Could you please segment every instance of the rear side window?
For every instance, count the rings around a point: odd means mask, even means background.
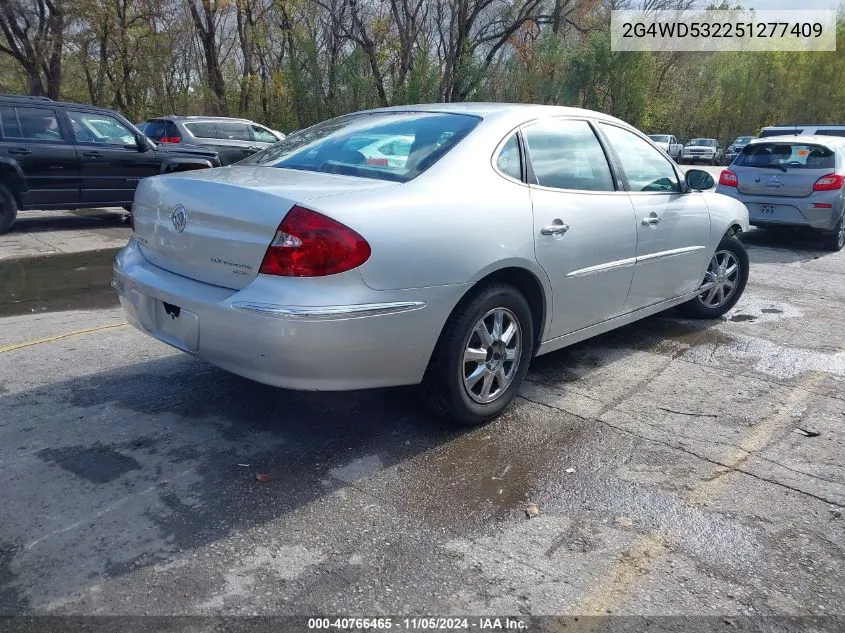
[[[185,126],[195,138],[218,138],[218,133],[216,124],[213,122],[195,122],[193,123],[186,123]]]
[[[417,112],[377,112],[342,116],[290,134],[283,140],[247,158],[238,164],[255,164],[290,169],[340,174],[401,182],[407,182],[422,173],[460,142],[481,120],[476,116],[445,113]],[[396,151],[387,158],[378,151],[381,146],[397,140],[392,149]]]
[[[776,143],[763,143],[747,145],[734,163],[735,166],[764,168],[799,169],[820,169],[833,170],[835,166],[835,153],[829,148],[823,146],[781,142]]]
[[[764,138],[776,136],[789,135],[795,135],[804,133],[802,128],[781,128],[779,129],[762,130],[758,138]]]
[[[503,146],[497,158],[496,163],[498,169],[504,174],[518,180],[521,180],[521,160],[517,135],[513,134]]]
[[[51,109],[34,107],[16,107],[14,108],[5,108],[2,117],[5,137],[56,142],[64,142],[55,112]],[[12,118],[12,111],[16,117],[17,121]]]
[[[247,125],[243,123],[233,122],[217,122],[217,128],[219,136],[216,138],[231,140],[251,141],[252,139]]]
[[[528,155],[538,184],[552,188],[593,191],[614,191],[614,185],[609,166],[602,148],[590,125],[585,121],[548,120],[526,128],[524,132]]]

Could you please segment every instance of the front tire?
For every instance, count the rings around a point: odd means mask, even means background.
[[[825,249],[830,251],[837,252],[841,250],[845,245],[845,213],[840,218],[833,232],[825,234],[823,240],[823,244]]]
[[[721,317],[733,307],[742,295],[746,286],[749,272],[749,260],[746,248],[737,237],[725,235],[720,242],[708,266],[700,292],[693,298],[678,307],[687,318],[712,319]]]
[[[422,383],[422,394],[427,406],[436,414],[463,426],[476,426],[489,421],[501,414],[513,401],[527,372],[534,348],[534,326],[531,309],[523,294],[510,285],[496,283],[482,288],[461,302],[450,316],[441,334]]]
[[[0,184],[0,235],[8,232],[16,220],[18,210],[18,206],[16,198],[7,186]]]

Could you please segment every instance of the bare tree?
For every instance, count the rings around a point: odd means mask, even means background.
[[[60,0],[4,0],[0,5],[0,28],[7,44],[0,44],[0,51],[14,58],[22,67],[27,74],[30,94],[58,98],[61,86],[62,72],[62,57],[64,41],[65,13]]]
[[[222,71],[220,59],[220,47],[218,39],[218,31],[223,14],[228,4],[225,0],[188,0],[188,7],[195,26],[196,33],[200,41],[205,60],[205,68],[209,87],[214,95],[214,101],[212,108],[215,114],[228,116],[229,110],[226,95],[226,87]]]

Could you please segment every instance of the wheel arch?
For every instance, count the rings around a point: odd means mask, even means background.
[[[16,200],[19,207],[23,204],[22,194],[27,184],[19,166],[16,164],[7,160],[0,159],[0,183],[4,184],[10,189]]]

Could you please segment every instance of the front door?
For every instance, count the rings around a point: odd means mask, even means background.
[[[60,124],[55,109],[46,107],[1,106],[0,111],[0,127],[3,141],[0,145],[0,156],[19,165],[26,178],[26,187],[22,193],[23,207],[32,209],[75,208],[79,199],[79,165],[74,147]]]
[[[628,130],[612,124],[602,123],[599,127],[616,155],[630,190],[629,196],[636,212],[637,246],[637,261],[625,311],[635,310],[694,291],[702,283],[711,253],[707,249],[710,232],[710,220],[709,211],[703,195],[696,192],[684,193],[678,173],[669,159],[641,137]]]
[[[579,119],[551,118],[525,126],[523,130],[533,181],[530,188],[534,214],[535,252],[538,261],[549,277],[553,290],[549,336],[555,338],[619,315],[622,311],[632,278],[636,254],[636,231],[633,207],[627,194],[617,190],[606,155],[590,123]]]
[[[122,206],[131,204],[134,197],[134,192],[140,179],[159,173],[159,160],[153,150],[140,151],[134,132],[116,118],[104,113],[69,110],[67,112],[74,136],[81,169],[80,203],[92,206]]]

